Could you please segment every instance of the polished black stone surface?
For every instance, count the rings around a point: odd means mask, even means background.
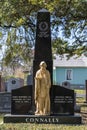
[[[32,105],[32,85],[28,86],[26,86],[13,90],[12,89],[11,98],[11,114],[20,114],[18,115],[23,114],[21,115],[26,114],[27,114],[31,113]]]
[[[51,40],[51,36],[50,23],[50,13],[46,10],[44,11],[39,11],[37,14],[37,21],[36,36],[35,51],[33,66],[33,77],[34,75],[33,79],[35,76],[36,72],[39,68],[39,65],[41,61],[45,61],[47,65],[47,69],[48,69],[51,75],[51,82],[52,80],[53,65],[52,58]]]
[[[9,115],[5,115],[4,118],[4,123],[32,123],[47,124],[81,124],[82,120],[81,122],[81,116],[80,115],[64,116],[65,115],[61,116],[50,116],[52,115],[48,116],[41,116],[27,115],[13,115],[7,114]]]
[[[51,90],[51,110],[54,115],[56,114],[61,115],[74,115],[74,96],[75,98],[74,94],[74,90],[68,89],[61,86],[56,85],[52,85]]]
[[[58,115],[73,115],[74,113],[74,91],[57,85],[52,85],[51,88],[50,92],[51,108],[51,114]],[[30,114],[35,113],[32,110],[32,98],[33,96],[34,98],[34,94],[32,97],[32,88],[34,86],[30,85],[25,87],[23,87],[15,90],[12,90],[11,99],[11,114],[20,114],[18,115],[23,114],[21,115],[26,114]]]

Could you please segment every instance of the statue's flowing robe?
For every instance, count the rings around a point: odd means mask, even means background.
[[[48,113],[50,110],[50,99],[49,92],[51,85],[50,74],[48,70],[45,70],[43,73],[42,70],[38,70],[36,73],[35,80],[35,103],[36,101],[38,112],[40,108],[41,109],[44,109],[45,113]]]

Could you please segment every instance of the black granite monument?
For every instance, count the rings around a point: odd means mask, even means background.
[[[50,14],[47,10],[43,9],[39,11],[37,17],[37,23],[36,38],[35,49],[35,53],[33,65],[33,77],[35,77],[36,72],[39,68],[39,65],[41,61],[45,61],[47,65],[47,69],[48,69],[51,75],[51,82],[52,80],[52,74],[53,76],[52,72],[53,66],[52,57],[51,42],[51,37],[50,22]]]
[[[13,92],[10,94],[12,94],[11,99],[11,114],[18,115],[16,114],[21,115],[31,114],[32,108],[32,86],[31,85],[29,86],[25,86],[11,91]]]
[[[74,91],[67,88],[61,87],[63,86],[54,85],[52,80],[53,78],[53,73],[52,75],[53,69],[52,53],[51,46],[51,39],[50,20],[50,14],[47,10],[43,9],[39,11],[37,15],[37,24],[36,37],[35,50],[35,54],[33,64],[33,85],[25,87],[15,90],[12,91],[12,106],[11,115],[6,115],[4,118],[4,122],[7,123],[12,122],[16,123],[17,122],[36,123],[40,123],[65,124],[80,124],[81,122],[81,117],[77,115],[74,115]],[[51,115],[49,116],[39,116],[33,115],[32,108],[32,103],[34,100],[34,79],[36,72],[39,68],[39,65],[41,61],[45,61],[47,65],[47,69],[48,69],[51,75],[51,83],[52,83],[50,92],[51,108]]]

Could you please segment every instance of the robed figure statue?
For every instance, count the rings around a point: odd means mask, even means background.
[[[36,72],[35,79],[35,100],[36,110],[35,115],[50,115],[50,93],[49,95],[50,91],[51,83],[50,74],[48,70],[46,69],[47,65],[46,65],[45,61],[42,61],[40,64],[40,69]]]

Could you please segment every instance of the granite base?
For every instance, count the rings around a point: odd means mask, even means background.
[[[57,116],[59,115],[55,116],[51,115],[53,116],[42,116],[28,115],[15,115],[7,114],[5,115],[3,121],[4,119],[4,123],[37,123],[42,124],[40,123],[45,124],[81,124],[82,120],[81,122],[81,116],[79,115],[72,115],[66,116],[67,115],[62,116],[64,115],[60,116],[61,115]]]

